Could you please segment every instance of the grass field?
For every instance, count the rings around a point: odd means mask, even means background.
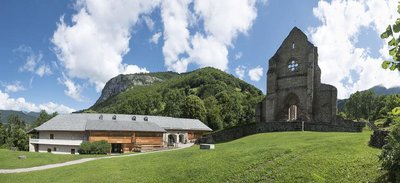
[[[13,151],[5,149],[0,149],[0,169],[7,169],[24,168],[37,166],[51,164],[58,163],[75,160],[85,158],[93,157],[94,156],[86,155],[65,155],[61,154],[41,153],[29,152],[17,151]],[[23,155],[27,156],[27,159],[18,159],[19,155]]]
[[[120,182],[256,182],[372,182],[380,175],[377,155],[381,151],[367,146],[370,132],[356,133],[330,133],[308,132],[284,132],[282,133],[268,133],[254,135],[230,142],[217,144],[215,150],[199,150],[198,146],[181,150],[151,154],[135,157],[126,157],[111,159],[104,159],[77,165],[29,173],[11,174],[0,174],[0,181],[6,182]]]

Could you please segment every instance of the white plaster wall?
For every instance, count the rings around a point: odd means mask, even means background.
[[[180,139],[179,135],[184,135],[184,139],[186,139],[187,141],[188,142],[189,142],[188,137],[188,132],[186,131],[167,131],[167,133],[165,133],[163,141],[164,140],[166,142],[168,142],[168,136],[170,135],[174,135],[177,143],[180,143]],[[182,140],[184,141],[186,140]]]
[[[39,139],[50,139],[50,134],[54,134],[54,139],[72,140],[84,140],[84,132],[62,132],[40,131],[39,134]]]
[[[47,154],[47,149],[50,148],[52,150],[51,153],[56,154],[71,154],[71,149],[75,149],[75,154],[79,154],[78,152],[79,146],[71,146],[55,145],[51,145],[39,144],[39,152],[46,152]],[[54,149],[55,146],[57,149],[58,150],[54,151],[53,147]]]

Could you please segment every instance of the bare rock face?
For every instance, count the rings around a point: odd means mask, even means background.
[[[111,97],[112,97],[134,86],[139,86],[150,85],[157,82],[162,82],[163,80],[159,78],[156,77],[143,74],[131,74],[125,75],[121,74],[117,76],[108,81],[102,91],[102,93],[100,97],[96,102],[96,104],[98,104],[105,101]]]

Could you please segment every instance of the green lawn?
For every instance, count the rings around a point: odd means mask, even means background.
[[[94,156],[84,155],[66,155],[62,154],[40,153],[31,152],[17,151],[13,151],[5,149],[0,149],[0,169],[9,169],[22,168],[31,167],[50,164],[58,163],[75,160],[85,158],[92,157]],[[25,155],[28,157],[25,159],[19,159],[17,158],[21,155]]]
[[[27,173],[0,175],[0,181],[6,182],[120,182],[256,182],[372,182],[380,175],[377,155],[381,150],[367,147],[370,132],[356,133],[331,133],[309,132],[284,132],[282,133],[269,133],[253,135],[231,142],[217,144],[215,150],[199,150],[198,146],[181,150],[144,155],[140,156],[98,160],[82,164],[42,171]]]

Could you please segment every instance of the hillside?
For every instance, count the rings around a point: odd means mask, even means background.
[[[110,97],[102,102],[97,103],[85,112],[92,112],[130,114],[155,115],[161,115],[175,117],[199,118],[208,125],[215,130],[227,127],[254,122],[255,107],[264,97],[263,93],[255,87],[231,75],[217,69],[207,67],[190,72],[180,74],[169,72],[164,72],[144,74],[138,74],[126,76],[121,75],[116,78],[139,78],[136,76],[151,78],[154,82],[140,82],[143,84],[125,84],[128,83],[139,83],[136,81],[124,81],[122,85],[128,85],[127,89]],[[195,111],[199,117],[193,116],[186,111],[188,105],[193,105],[199,109]],[[117,87],[111,87],[106,85],[105,90]],[[118,86],[117,81],[111,85]],[[114,77],[112,80],[118,80]]]
[[[147,73],[133,74],[129,74],[125,75],[121,74],[115,77],[108,81],[102,91],[102,93],[100,97],[96,102],[96,104],[103,102],[112,97],[115,96],[124,91],[135,86],[142,86],[151,85],[155,83],[161,82],[168,79],[175,77],[180,75],[178,73],[170,72],[159,72],[157,73]]]
[[[39,115],[40,114],[36,112],[32,112],[26,113],[21,111],[7,110],[0,110],[1,116],[1,121],[2,123],[6,123],[8,118],[11,114],[15,114],[19,116],[20,118],[21,119],[28,124],[29,124],[35,121]]]
[[[380,150],[367,146],[370,132],[356,133],[297,132],[283,132],[281,133],[266,133],[249,136],[231,142],[216,144],[216,150],[201,150],[196,146],[186,149],[139,156],[125,157],[99,160],[81,164],[34,172],[13,174],[0,174],[1,182],[29,182],[33,180],[37,182],[49,182],[55,180],[59,182],[375,182],[381,174],[377,155]]]

